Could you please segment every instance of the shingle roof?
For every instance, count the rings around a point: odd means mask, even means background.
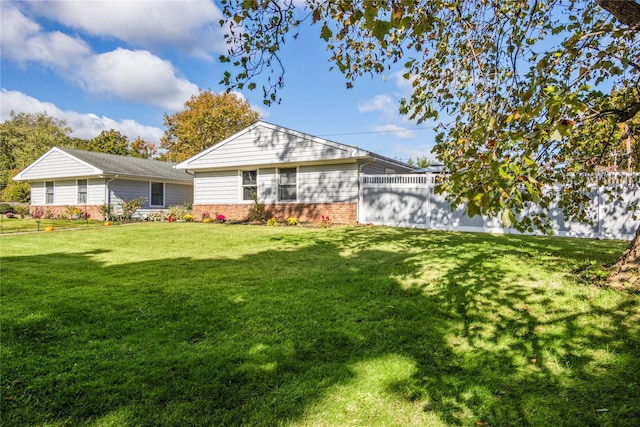
[[[137,158],[126,156],[73,149],[59,147],[60,150],[100,170],[109,175],[132,176],[160,178],[175,180],[183,180],[192,181],[193,177],[184,171],[175,169],[176,163],[154,160]]]

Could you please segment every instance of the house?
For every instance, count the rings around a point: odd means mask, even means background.
[[[38,208],[55,217],[63,215],[74,207],[86,212],[93,218],[102,218],[104,205],[117,206],[125,200],[145,198],[141,211],[161,211],[169,206],[191,204],[193,200],[193,177],[183,170],[177,170],[174,163],[65,148],[54,147],[14,177],[15,181],[28,181],[31,185],[31,210]]]
[[[257,206],[264,206],[264,217],[275,217],[282,221],[292,216],[303,222],[320,222],[323,216],[336,223],[358,223],[359,184],[361,174],[382,174],[407,173],[414,169],[410,165],[354,147],[335,142],[265,122],[259,121],[193,157],[178,164],[176,168],[194,174],[194,218],[198,220],[207,215],[224,215],[227,219],[246,220]]]

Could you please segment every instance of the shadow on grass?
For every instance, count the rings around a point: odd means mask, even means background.
[[[187,257],[105,266],[91,253],[3,257],[2,384],[2,422],[6,425],[64,424],[161,425],[407,424],[394,419],[393,408],[386,419],[353,395],[338,395],[363,374],[358,367],[393,356],[409,361],[411,374],[386,376],[372,393],[389,394],[401,411],[409,411],[418,426],[429,415],[444,425],[640,425],[640,345],[637,296],[565,284],[562,274],[577,259],[611,258],[611,246],[555,240],[386,229],[346,229],[329,234],[273,236],[273,249],[235,258],[215,257],[207,260]],[[59,265],[69,266],[62,276]],[[364,375],[374,376],[377,367]]]

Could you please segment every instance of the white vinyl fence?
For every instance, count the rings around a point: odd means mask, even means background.
[[[485,216],[476,216],[472,218],[464,214],[461,207],[453,211],[443,195],[434,194],[436,174],[413,174],[411,175],[365,175],[361,177],[358,219],[360,223],[404,227],[513,234],[520,233],[512,227],[504,227],[499,218],[489,218]],[[592,194],[593,206],[590,213],[594,221],[593,225],[565,220],[561,209],[554,205],[548,209],[547,214],[551,221],[555,235],[573,237],[616,239],[631,240],[640,222],[633,219],[633,212],[627,208],[640,200],[640,174],[611,174],[609,186],[623,186],[623,202],[610,204],[606,195],[606,187],[593,187]],[[534,207],[529,212],[540,208]]]

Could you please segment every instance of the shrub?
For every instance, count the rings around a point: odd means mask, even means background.
[[[293,226],[298,225],[299,223],[298,219],[294,217],[289,217],[287,220],[288,225]]]
[[[152,212],[147,215],[146,218],[147,221],[159,222],[163,221],[168,217],[162,212]]]
[[[73,219],[77,219],[81,217],[82,211],[82,210],[76,207],[72,206],[67,206],[66,209],[65,213],[66,217]]]
[[[175,205],[169,207],[167,216],[175,219],[179,218],[183,218],[185,214],[189,213],[183,206]]]
[[[115,218],[113,214],[111,205],[109,204],[105,204],[100,207],[100,211],[102,216],[105,220],[114,220]]]
[[[204,221],[205,218],[210,218],[210,214],[209,212],[206,212],[202,213],[202,217]]]
[[[141,197],[142,198],[128,199],[122,201],[123,215],[123,221],[131,221],[134,213],[142,207],[146,199]]]
[[[212,221],[213,220],[209,217],[203,217],[202,222],[205,223],[211,223]]]
[[[185,221],[189,222],[193,221],[193,215],[189,213],[187,213],[181,218]]]
[[[40,208],[34,208],[30,215],[34,219],[39,219],[43,218],[44,214],[44,210]]]
[[[13,181],[10,181],[5,188],[2,193],[2,199],[9,201],[20,202],[29,202],[30,198],[30,184],[26,182],[17,183]]]
[[[328,228],[331,224],[331,218],[328,216],[323,215],[322,214],[321,219],[320,227]]]
[[[249,214],[249,221],[262,221],[264,217],[265,211],[265,207],[264,203],[258,203],[257,192],[252,192],[252,198],[254,202]]]
[[[18,214],[22,218],[23,218],[29,215],[29,207],[24,205],[16,205],[18,206],[14,206],[14,213]]]
[[[216,218],[215,216],[216,221],[220,222],[222,223],[226,221],[226,217],[222,214],[216,214]]]
[[[13,207],[10,205],[6,203],[2,203],[1,205],[0,203],[0,214],[14,213]]]
[[[267,221],[267,225],[270,226],[277,226],[278,224],[277,218],[273,217],[268,220]]]

